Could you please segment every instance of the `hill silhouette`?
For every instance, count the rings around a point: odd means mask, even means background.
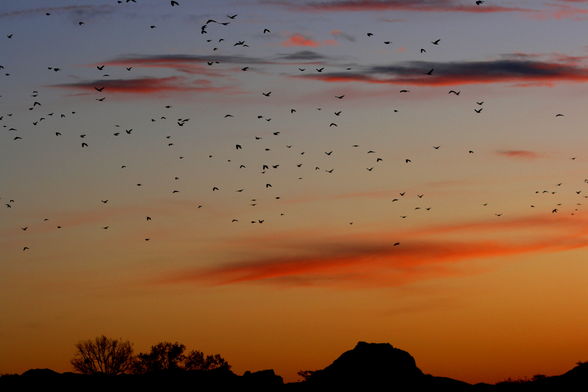
[[[358,342],[353,349],[345,352],[331,364],[321,370],[314,371],[307,377],[305,384],[318,387],[367,387],[404,388],[408,387],[423,388],[429,390],[450,391],[466,391],[470,385],[464,382],[448,378],[436,377],[424,374],[416,365],[416,361],[410,354],[387,343],[374,343]]]
[[[271,369],[252,372],[247,370],[241,377],[225,367],[208,371],[189,371],[151,375],[126,374],[115,376],[83,375],[69,372],[59,373],[49,369],[30,369],[19,375],[5,375],[0,377],[0,390],[18,390],[30,388],[68,390],[107,388],[112,391],[124,390],[155,389],[170,390],[184,388],[229,388],[275,390],[339,390],[344,389],[406,391],[423,390],[430,392],[453,392],[470,391],[475,392],[542,391],[588,391],[588,362],[581,363],[566,373],[555,376],[536,376],[530,380],[501,382],[493,385],[481,383],[473,385],[454,379],[425,374],[417,367],[415,359],[407,352],[386,343],[376,343],[358,342],[354,348],[343,353],[329,365],[319,370],[304,372],[305,381],[284,384],[282,378]]]

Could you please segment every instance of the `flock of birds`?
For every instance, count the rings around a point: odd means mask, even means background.
[[[13,142],[26,143],[26,137],[19,135],[19,129],[11,124],[16,117],[42,110],[44,103],[38,90],[29,93],[33,103],[19,113],[0,113],[0,124],[11,136]],[[153,122],[166,122],[178,127],[190,126],[191,117],[172,118],[171,110],[173,105],[162,105],[162,114],[158,117],[149,119]],[[75,111],[48,112],[35,117],[30,126],[41,126],[51,119],[68,119],[80,115]],[[239,21],[239,14],[226,14],[226,19],[220,22],[215,19],[209,19],[200,26],[200,34],[205,37],[209,34],[210,25],[226,26]],[[384,162],[385,157],[378,154],[375,149],[364,151],[374,164],[365,168],[366,172],[371,172]],[[328,115],[332,116],[327,127],[338,128],[345,110],[338,108]],[[98,83],[94,87],[95,92],[101,95],[93,99],[99,102],[105,102],[108,98],[108,83],[102,85]],[[405,198],[414,197],[418,200],[426,200],[425,193],[408,194],[400,191],[397,197],[390,198],[392,203],[398,203]],[[135,128],[125,128],[115,123],[112,137],[132,136]],[[280,163],[261,163],[256,169],[262,175],[282,167]],[[86,132],[78,134],[80,149],[90,149],[92,145],[91,139]],[[5,209],[11,210],[20,208],[19,202],[13,198],[1,197]],[[318,166],[315,161],[311,166],[313,172],[320,172],[329,175],[335,173],[335,168]],[[220,185],[211,186],[211,192],[231,191],[240,193],[245,192],[246,188],[226,189]],[[474,100],[472,104],[475,114],[481,114],[486,104],[483,100]],[[212,51],[213,56],[218,50],[225,38],[215,40],[204,38],[208,44],[214,44]],[[548,194],[555,195],[563,183],[557,183],[553,189],[536,190],[535,194]],[[96,69],[102,73],[101,77],[106,81],[110,75],[105,64],[97,64]],[[298,72],[313,72],[322,73],[326,66],[316,66],[313,71],[305,67],[298,67]],[[248,48],[251,44],[244,40],[237,40],[231,46]],[[260,217],[245,221],[251,224],[264,224],[267,218]],[[164,137],[166,146],[172,148],[175,144],[172,134]],[[238,142],[231,147],[236,152],[246,148],[246,142]],[[562,203],[556,203],[549,209],[552,214],[560,213]],[[257,119],[268,123],[272,122],[272,117],[265,114],[258,114]],[[433,210],[430,205],[424,204],[412,208],[427,212]],[[109,206],[111,198],[97,199],[97,205]],[[62,72],[63,66],[48,65],[47,69],[53,72]],[[343,93],[332,97],[335,102],[345,101],[347,94]],[[273,91],[259,91],[260,96],[271,99]],[[258,205],[258,198],[251,198],[247,201],[252,208]],[[271,28],[265,27],[259,30],[264,35],[273,34]],[[448,95],[460,96],[462,90],[450,89]],[[157,217],[146,214],[143,219],[148,224]],[[435,69],[430,69],[423,72],[423,77],[433,76]],[[582,203],[578,202],[569,213],[573,215],[578,211]],[[289,115],[297,116],[300,109],[288,108]],[[434,38],[429,45],[440,46],[442,39]],[[409,165],[413,163],[413,157],[405,157],[402,164]],[[244,220],[237,216],[232,218],[229,223],[236,224]],[[53,220],[48,217],[39,217],[39,221],[49,224]],[[19,39],[14,33],[8,33],[5,38],[12,40]],[[223,117],[229,121],[237,115],[227,112]],[[136,0],[118,0],[117,4],[136,3]],[[295,168],[300,168],[310,166],[305,162],[297,162]],[[206,64],[211,67],[220,65],[221,61],[210,61]],[[21,225],[19,229],[23,232],[30,232],[29,225]],[[249,72],[251,65],[242,65],[240,72]],[[9,77],[13,74],[0,65],[5,77]],[[582,190],[574,189],[575,194],[581,198],[588,198],[582,194]],[[53,132],[55,137],[65,137],[62,131],[57,130]],[[181,7],[179,1],[170,1],[170,7]],[[252,168],[243,163],[236,166],[239,170]],[[22,251],[30,251],[31,245],[26,243],[21,247]],[[334,154],[333,150],[324,151],[324,157],[330,157]],[[110,230],[111,224],[99,226],[99,230]],[[294,151],[296,147],[292,144],[286,144],[285,149]],[[441,145],[430,146],[432,152],[442,149]],[[271,182],[265,182],[264,189],[270,189],[274,187]],[[271,142],[263,147],[265,151],[270,151],[273,145]],[[305,151],[297,151],[301,161],[305,157]],[[376,36],[373,32],[366,32],[368,40]],[[469,155],[475,154],[474,149],[468,149],[463,152]],[[87,23],[81,20],[76,23],[81,29]],[[254,136],[255,143],[264,140],[262,136]],[[126,72],[133,72],[133,66],[125,66]],[[272,131],[271,136],[279,136],[282,131]],[[400,220],[408,218],[409,213],[399,215]],[[120,170],[126,169],[128,164],[120,163]],[[63,224],[55,224],[56,230],[63,229]],[[204,208],[203,204],[195,203],[194,208]],[[410,93],[409,89],[400,89],[399,93]],[[352,149],[360,149],[360,144],[352,144]],[[503,213],[495,210],[494,215],[499,218]],[[181,193],[179,189],[172,189],[171,194]],[[419,53],[427,53],[427,48],[420,48]],[[281,196],[275,193],[274,200],[281,200]],[[475,5],[482,5],[485,1],[476,1]],[[156,29],[157,25],[148,25],[149,29]],[[150,241],[152,237],[144,236],[144,241]],[[390,45],[392,41],[382,41],[386,45]],[[175,176],[173,181],[179,181],[181,177]],[[136,187],[142,187],[143,183],[135,183]],[[51,16],[52,12],[45,12],[45,16]],[[555,117],[562,117],[563,113],[557,113]],[[355,221],[348,221],[347,225],[353,225]],[[399,246],[401,242],[394,242],[393,246]],[[324,107],[317,107],[316,110],[323,111]],[[281,211],[280,216],[286,215],[286,211]],[[489,203],[483,202],[482,206],[486,207]],[[214,154],[209,154],[209,158],[214,158]],[[536,204],[531,204],[530,208],[535,208]],[[232,159],[228,159],[229,163],[233,164]],[[184,155],[177,158],[184,159]],[[346,70],[353,69],[347,66]],[[296,179],[302,180],[303,176]],[[583,183],[588,183],[586,178]]]

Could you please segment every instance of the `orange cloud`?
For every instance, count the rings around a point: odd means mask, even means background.
[[[358,286],[397,286],[422,280],[473,273],[477,270],[463,262],[467,260],[484,259],[535,253],[559,252],[588,246],[586,220],[581,218],[536,216],[505,220],[496,220],[435,227],[423,230],[401,233],[378,233],[374,235],[321,241],[311,240],[290,242],[290,249],[286,246],[281,247],[282,256],[251,258],[215,267],[186,270],[171,274],[156,282],[166,284],[200,282],[216,285],[224,285],[250,282],[302,286],[333,286],[337,287]],[[482,236],[487,232],[493,234],[502,233],[507,230],[515,231],[515,235],[510,235],[503,239],[490,240],[485,238],[449,240],[443,236],[453,233],[462,236]],[[516,240],[530,235],[536,238],[531,240]],[[395,247],[396,240],[402,243]]]
[[[496,152],[498,155],[511,158],[520,159],[536,159],[541,158],[544,156],[543,155],[536,152],[531,151],[527,150],[502,150]]]
[[[301,34],[295,33],[290,36],[287,40],[281,42],[281,45],[287,47],[315,47],[327,45],[335,45],[338,43],[334,40],[325,40],[321,42],[316,41]]]

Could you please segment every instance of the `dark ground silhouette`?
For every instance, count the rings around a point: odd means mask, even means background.
[[[457,380],[424,374],[416,365],[414,358],[408,353],[385,343],[371,343],[359,342],[353,349],[346,352],[324,369],[301,372],[304,381],[292,383],[283,383],[283,379],[271,370],[252,372],[248,371],[241,375],[235,374],[227,367],[209,370],[176,371],[145,375],[120,375],[116,376],[84,375],[69,372],[58,373],[49,369],[31,369],[20,375],[5,375],[0,377],[0,390],[5,391],[30,389],[35,390],[78,390],[99,389],[111,391],[126,390],[205,390],[216,388],[235,390],[316,390],[331,391],[349,389],[364,391],[380,390],[399,391],[470,391],[474,392],[537,391],[588,391],[588,363],[580,363],[570,371],[558,376],[535,376],[532,380],[502,382],[495,384],[470,384]]]

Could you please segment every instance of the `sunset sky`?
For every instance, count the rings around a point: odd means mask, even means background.
[[[358,341],[387,342],[412,354],[423,372],[475,383],[562,373],[588,358],[588,133],[586,126],[588,99],[588,0],[487,0],[477,6],[473,0],[181,0],[173,8],[168,0],[22,0],[0,2],[0,225],[0,373],[19,373],[32,367],[69,371],[76,342],[102,334],[133,341],[136,353],[162,341],[178,341],[206,353],[220,353],[238,372],[273,368],[288,381],[296,381],[298,370],[323,368]]]

